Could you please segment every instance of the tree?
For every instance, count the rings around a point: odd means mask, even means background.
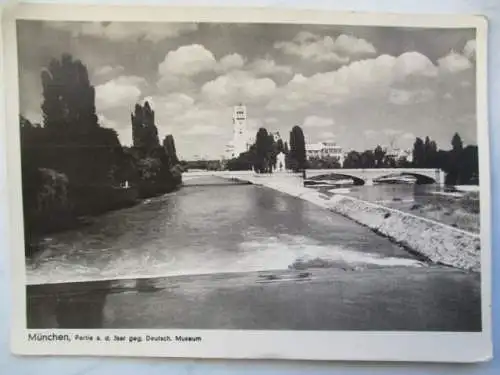
[[[174,135],[167,135],[164,140],[163,142],[163,146],[169,160],[169,165],[172,166],[180,163],[177,155],[176,152],[175,142],[173,136]]]
[[[429,139],[428,135],[425,139],[424,146],[423,167],[431,168],[436,167],[437,147],[436,142]]]
[[[350,151],[346,156],[344,160],[343,167],[344,168],[360,168],[362,164],[361,161],[361,155],[359,152],[355,151]]]
[[[459,164],[461,168],[460,179],[458,182],[465,185],[468,184],[472,184],[479,185],[479,168],[478,151],[478,147],[469,145],[464,148],[461,154]]]
[[[423,140],[420,138],[416,138],[413,148],[413,163],[415,167],[419,168],[424,166],[425,162],[425,148]]]
[[[379,145],[375,148],[374,153],[374,158],[375,166],[376,168],[380,168],[384,166],[384,158],[386,154],[386,152],[384,151],[380,145]]]
[[[451,142],[452,146],[452,150],[457,153],[461,152],[463,149],[463,143],[461,138],[459,134],[457,133],[455,133],[453,137]]]
[[[296,171],[299,171],[304,169],[306,165],[306,157],[305,142],[304,135],[302,129],[298,126],[294,126],[290,134],[290,161],[292,165],[291,167]]]
[[[42,109],[44,126],[50,130],[55,130],[59,132],[70,129],[75,131],[82,132],[97,128],[98,124],[95,107],[95,91],[89,80],[87,69],[80,60],[73,60],[72,56],[68,54],[63,54],[60,60],[53,59],[49,64],[48,68],[43,70],[41,74],[43,97]]]
[[[136,104],[134,112],[131,114],[132,130],[132,135],[134,147],[141,149],[146,153],[154,149],[159,147],[158,131],[155,122],[155,114],[147,101],[146,101],[143,106]]]
[[[361,155],[361,168],[375,168],[376,161],[375,158],[374,152],[371,150],[365,150]]]
[[[462,181],[461,171],[461,167],[460,163],[462,158],[463,144],[462,140],[459,134],[455,133],[453,136],[451,141],[452,149],[448,154],[448,172],[446,178],[446,183],[451,185],[455,185]]]

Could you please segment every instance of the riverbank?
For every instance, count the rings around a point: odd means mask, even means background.
[[[255,184],[264,186],[308,201],[331,211],[347,217],[403,246],[410,251],[432,262],[475,272],[480,272],[480,238],[478,234],[458,229],[439,222],[401,211],[340,194],[327,195],[300,185],[302,180],[289,176],[247,176],[246,179]]]

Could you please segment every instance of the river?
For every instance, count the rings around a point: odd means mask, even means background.
[[[44,238],[42,255],[27,266],[27,321],[28,328],[136,328],[338,330],[463,331],[481,331],[481,305],[480,278],[479,274],[425,263],[417,259],[400,246],[349,220],[305,201],[261,186],[233,184],[214,177],[191,180],[179,191],[145,201],[136,206],[102,215],[85,227]]]
[[[347,219],[317,207],[311,203],[260,186],[231,184],[215,177],[194,180],[177,192],[147,200],[136,206],[99,216],[90,226],[53,235],[43,240],[44,253],[35,263],[28,266],[27,279],[29,284],[35,284],[137,277],[172,276],[177,275],[270,270],[278,270],[304,266],[308,262],[333,262],[363,267],[382,265],[421,265],[402,248]]]

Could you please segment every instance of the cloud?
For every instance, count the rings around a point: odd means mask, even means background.
[[[473,61],[475,60],[476,52],[476,40],[469,40],[465,45],[463,51],[463,55],[467,57],[469,60]]]
[[[389,102],[393,104],[400,105],[405,105],[421,103],[429,101],[434,98],[435,94],[432,90],[428,89],[410,90],[395,89],[391,89],[389,93]]]
[[[293,72],[291,66],[282,65],[278,65],[273,59],[269,58],[263,59],[258,59],[252,62],[248,67],[250,71],[257,75],[261,76],[265,75],[284,74],[292,74]]]
[[[402,133],[402,131],[397,129],[388,128],[384,128],[382,131],[385,135],[392,136],[397,135]]]
[[[48,27],[70,32],[73,37],[88,36],[104,38],[113,41],[129,41],[135,39],[143,39],[153,42],[157,42],[164,39],[173,38],[183,34],[198,30],[198,25],[193,23],[140,23],[118,22],[47,22]]]
[[[324,127],[333,126],[335,122],[332,118],[320,117],[321,116],[312,115],[305,118],[303,124],[304,127]]]
[[[131,105],[137,102],[141,95],[141,86],[145,85],[146,83],[145,79],[137,76],[121,76],[114,79],[110,80],[103,84],[99,85],[95,88],[96,94],[96,107],[101,110],[123,106]]]
[[[451,51],[449,54],[443,57],[438,60],[438,64],[439,68],[448,73],[455,73],[463,71],[468,69],[472,67],[470,60],[465,56],[454,51]]]
[[[218,77],[211,81],[207,82],[202,86],[201,91],[202,95],[206,100],[223,104],[228,104],[235,101],[241,101],[247,103],[265,99],[271,96],[276,91],[276,84],[271,78],[257,78],[246,72],[240,71],[235,71]]]
[[[98,120],[101,126],[109,128],[117,129],[118,127],[118,123],[115,121],[108,118],[102,114],[98,114]]]
[[[109,65],[104,65],[106,66],[99,67],[94,70],[94,75],[99,77],[101,76],[105,76],[116,75],[121,73],[124,71],[124,67],[120,65],[113,66]]]
[[[213,54],[203,46],[199,44],[180,46],[179,48],[173,51],[169,51],[162,62],[159,65],[159,72],[161,76],[177,75],[186,76],[192,76],[201,73],[201,72],[213,70],[216,66],[217,62]]]
[[[367,41],[351,35],[342,34],[336,38],[329,36],[322,37],[308,32],[299,32],[292,41],[283,41],[274,43],[274,47],[286,54],[298,56],[303,59],[315,62],[327,62],[343,64],[350,62],[351,56],[374,55],[376,51],[375,47]]]
[[[268,105],[269,110],[290,111],[316,103],[331,105],[342,103],[353,98],[372,97],[388,91],[393,84],[404,81],[411,77],[429,78],[437,75],[437,69],[427,57],[417,52],[409,52],[396,57],[388,55],[382,55],[375,58],[356,61],[344,66],[334,71],[318,73],[308,77],[297,74],[284,86],[279,89],[277,94]]]
[[[335,134],[334,133],[330,131],[325,131],[327,132],[322,132],[320,135],[321,139],[326,140],[331,140],[335,138]]]
[[[244,58],[240,55],[237,53],[232,53],[234,54],[229,54],[221,58],[219,62],[219,69],[223,71],[228,71],[241,68],[244,66],[245,62]]]
[[[163,97],[154,99],[157,104],[158,102],[157,110],[161,110],[163,112],[168,116],[178,114],[190,109],[194,104],[194,100],[191,96],[181,93],[173,93]]]

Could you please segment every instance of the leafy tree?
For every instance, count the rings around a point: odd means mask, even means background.
[[[72,56],[68,54],[63,54],[60,60],[54,59],[50,61],[48,68],[43,70],[41,75],[43,94],[43,102],[42,106],[44,125],[47,129],[62,132],[71,128],[73,131],[82,132],[97,128],[98,124],[95,107],[95,88],[90,84],[87,69],[80,60],[73,60]]]
[[[463,149],[463,143],[461,138],[459,134],[457,133],[455,133],[453,137],[451,142],[452,146],[452,150],[458,153],[462,151]]]
[[[132,130],[133,143],[134,147],[142,150],[146,153],[154,149],[159,147],[158,131],[155,122],[155,114],[146,100],[143,106],[136,104],[134,112],[131,114]]]
[[[334,169],[341,168],[341,165],[338,158],[336,157],[328,157],[322,158],[316,157],[310,159],[307,164],[307,168],[312,169]]]
[[[435,167],[436,163],[437,151],[437,146],[434,140],[432,142],[428,136],[425,138],[424,147],[424,157],[423,166],[429,168]]]
[[[290,134],[290,157],[291,169],[296,171],[303,170],[306,165],[306,157],[305,142],[304,135],[302,129],[298,126],[294,126]]]
[[[177,155],[176,152],[175,142],[173,136],[174,135],[167,135],[164,140],[163,142],[163,146],[165,150],[167,156],[169,160],[169,165],[172,166],[180,163]]]
[[[384,160],[386,153],[379,144],[375,149],[374,152],[374,157],[375,167],[380,168],[384,166]]]
[[[350,151],[346,156],[344,160],[343,167],[344,168],[352,169],[355,168],[360,168],[362,164],[361,161],[361,155],[359,152],[355,151]]]
[[[416,138],[413,148],[413,163],[415,167],[419,168],[424,166],[425,162],[425,148],[423,140],[420,138]]]
[[[361,167],[364,168],[375,168],[376,162],[375,155],[373,151],[371,150],[365,150],[361,155]]]
[[[478,147],[469,145],[464,148],[461,153],[459,165],[461,166],[461,170],[459,184],[479,184],[479,168]]]

